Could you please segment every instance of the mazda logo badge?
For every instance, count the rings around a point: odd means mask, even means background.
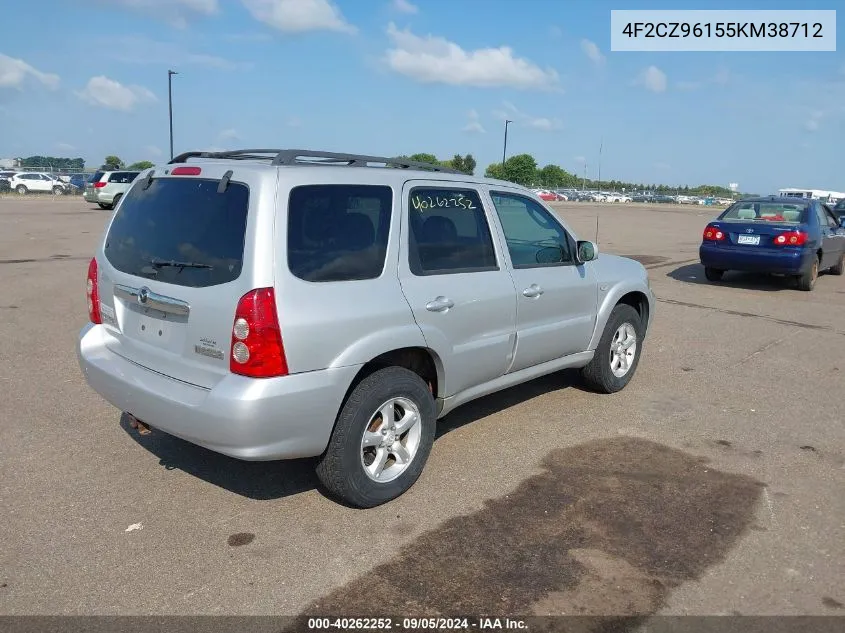
[[[145,305],[148,300],[150,290],[146,287],[142,287],[139,292],[138,297],[138,302]]]

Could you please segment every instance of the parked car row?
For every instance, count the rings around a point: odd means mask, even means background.
[[[88,174],[55,174],[47,172],[35,172],[1,171],[0,176],[0,193],[16,192],[21,195],[37,193],[50,193],[54,195],[68,195],[81,194],[85,182],[88,177]]]

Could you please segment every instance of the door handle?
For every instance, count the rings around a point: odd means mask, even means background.
[[[536,284],[532,284],[532,285],[524,289],[522,293],[524,297],[533,298],[538,297],[544,293],[544,291],[541,287]]]
[[[454,306],[454,302],[450,299],[446,297],[442,296],[438,296],[433,300],[427,303],[425,307],[428,311],[437,312],[442,312],[448,310]]]

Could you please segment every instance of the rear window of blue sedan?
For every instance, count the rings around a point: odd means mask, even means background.
[[[774,222],[792,224],[804,223],[807,218],[808,208],[807,204],[797,204],[774,202],[739,202],[728,209],[720,219],[728,221],[740,221],[745,222],[749,221]]]

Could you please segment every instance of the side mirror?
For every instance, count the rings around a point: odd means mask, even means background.
[[[577,253],[578,263],[585,263],[597,259],[598,255],[598,248],[596,244],[590,241],[577,241]]]

